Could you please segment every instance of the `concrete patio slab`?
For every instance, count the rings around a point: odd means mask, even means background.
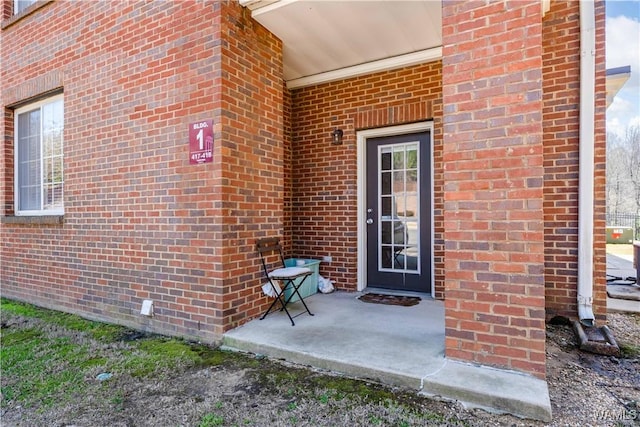
[[[633,255],[618,255],[607,253],[606,258],[607,271],[606,269],[607,276],[620,277],[624,278],[631,277],[636,277],[636,271],[633,265]]]
[[[612,298],[607,297],[607,309],[609,312],[628,313],[640,313],[640,301],[627,300]]]
[[[631,285],[609,284],[607,287],[608,298],[607,299],[607,310],[611,312],[621,312],[640,313],[640,286],[636,285]],[[631,277],[636,277],[636,271],[633,265],[633,255],[618,255],[607,253],[607,274],[608,278],[618,277],[624,279]]]
[[[639,307],[640,305],[640,286],[633,284],[626,285],[607,285],[607,293],[609,297],[617,299],[630,300],[638,302]]]
[[[337,292],[329,295],[317,294],[305,299],[314,316],[304,314],[294,319],[295,327],[291,325],[284,312],[274,312],[262,320],[255,320],[225,334],[223,338],[223,346],[229,349],[254,353],[383,383],[411,388],[426,395],[436,395],[446,399],[458,400],[467,405],[547,421],[551,419],[551,406],[546,382],[527,375],[452,361],[444,358],[444,304],[425,295],[419,305],[408,307],[365,303],[356,299],[361,293]],[[290,306],[295,313],[304,311],[300,302]]]

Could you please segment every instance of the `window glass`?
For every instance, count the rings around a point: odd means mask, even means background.
[[[38,0],[14,0],[14,15],[16,15],[20,13],[27,8],[32,4],[36,2]]]
[[[16,110],[16,183],[17,207],[16,214],[38,215],[47,214],[60,214],[64,212],[63,198],[64,182],[63,159],[63,131],[64,127],[63,118],[64,114],[63,99],[61,95]]]

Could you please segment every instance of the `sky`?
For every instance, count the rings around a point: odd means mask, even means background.
[[[607,69],[625,66],[631,66],[631,74],[629,79],[618,93],[607,110],[607,131],[622,136],[628,126],[635,125],[640,126],[640,0],[606,0],[606,65]]]

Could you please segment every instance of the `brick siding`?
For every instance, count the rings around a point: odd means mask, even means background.
[[[232,326],[256,314],[267,299],[255,297],[258,272],[254,252],[255,236],[283,231],[283,175],[281,42],[248,18],[246,11],[234,2],[200,1],[194,2],[50,2],[2,31],[2,104],[9,107],[54,90],[63,89],[65,105],[65,212],[63,224],[1,224],[2,295],[101,319],[165,333],[213,339]],[[187,139],[189,123],[213,118],[215,131],[214,163],[189,165]],[[12,108],[5,108],[2,168],[8,172],[13,167]],[[3,173],[3,215],[13,215],[13,173]],[[139,316],[142,299],[154,299],[155,316],[150,319]],[[33,26],[46,23],[47,31],[33,31]]]
[[[545,272],[547,317],[560,316],[575,318],[577,313],[578,231],[579,130],[580,74],[580,29],[579,2],[553,2],[543,22],[543,126],[545,131],[543,136],[545,179],[544,188]],[[596,27],[597,51],[603,54],[596,56],[596,93],[601,94],[596,100],[595,135],[595,159],[594,288],[594,313],[599,320],[606,320],[606,276],[600,273],[606,272],[605,221],[605,132],[604,111],[606,107],[602,98],[605,94],[604,33],[604,2],[598,1],[596,5],[597,22]]]
[[[451,358],[524,371],[540,377],[545,377],[544,274],[542,192],[543,188],[542,147],[542,88],[541,5],[539,1],[515,2],[443,2],[443,74],[445,194],[445,267],[447,274],[445,301],[446,355]]]
[[[357,276],[357,130],[433,120],[435,297],[446,298],[446,351],[447,357],[523,371],[544,378],[544,314],[575,316],[577,253],[577,181],[579,29],[578,2],[552,2],[552,10],[542,19],[540,2],[443,2],[444,60],[289,91],[283,84],[282,42],[250,18],[250,12],[233,1],[151,2],[40,2],[19,17],[11,17],[12,0],[3,0],[1,36],[3,136],[0,154],[0,283],[5,296],[141,329],[214,341],[227,330],[259,315],[269,302],[261,293],[262,272],[255,249],[256,238],[281,235],[288,255],[318,258],[331,254],[333,263],[322,263],[320,273],[336,281],[338,288],[355,291]],[[65,213],[63,221],[17,221],[13,216],[13,110],[24,102],[63,90],[65,106]],[[604,218],[605,136],[604,1],[598,0],[596,77],[595,272],[605,272]],[[189,165],[187,138],[189,123],[214,119],[214,163]],[[595,277],[594,311],[599,319],[605,319],[605,276]],[[155,301],[154,318],[138,315],[143,298]],[[330,132],[337,127],[344,131],[343,145],[330,144]],[[47,32],[31,30],[46,23]]]
[[[607,107],[606,100],[606,73],[605,36],[606,4],[605,0],[596,0],[595,5],[595,26],[596,30],[595,37],[596,48],[595,69],[595,100],[594,123],[594,262],[593,307],[596,318],[602,321],[606,320],[607,307],[606,278],[606,111]]]
[[[260,285],[265,279],[255,247],[256,238],[268,236],[281,236],[286,247],[291,247],[286,235],[285,186],[287,172],[284,162],[287,146],[284,131],[284,89],[281,42],[251,18],[249,10],[238,6],[235,2],[221,2],[223,23],[221,68],[222,86],[221,122],[223,127],[221,173],[223,178],[221,189],[223,195],[216,216],[223,224],[215,239],[221,249],[223,256],[220,264],[224,282],[215,290],[224,301],[221,321],[225,331],[258,316],[269,302],[262,292]]]
[[[293,216],[292,231],[294,252],[302,256],[320,258],[324,255],[332,255],[331,264],[321,263],[321,274],[334,280],[338,288],[354,291],[357,286],[357,159],[356,134],[357,130],[430,120],[434,122],[434,219],[435,225],[435,297],[442,298],[444,287],[442,197],[443,180],[441,126],[442,109],[441,96],[441,61],[328,83],[292,91],[293,108],[292,175],[294,184],[291,189],[293,201],[292,212]],[[344,131],[343,145],[331,145],[330,134],[336,127]]]

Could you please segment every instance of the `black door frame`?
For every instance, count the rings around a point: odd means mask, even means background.
[[[434,221],[433,212],[434,194],[433,121],[426,121],[411,124],[364,130],[357,132],[358,200],[358,206],[357,210],[358,218],[357,224],[358,228],[358,254],[357,277],[357,290],[362,291],[367,285],[367,252],[366,221],[367,217],[366,206],[366,144],[368,139],[382,137],[423,132],[429,132],[430,138],[428,145],[429,155],[431,162],[429,168],[431,188],[427,189],[431,197],[431,211],[429,215],[432,223],[426,225],[430,228],[431,241],[430,253],[433,254],[434,248]],[[431,256],[430,269],[431,276],[430,293],[434,294],[435,267],[433,256]]]

